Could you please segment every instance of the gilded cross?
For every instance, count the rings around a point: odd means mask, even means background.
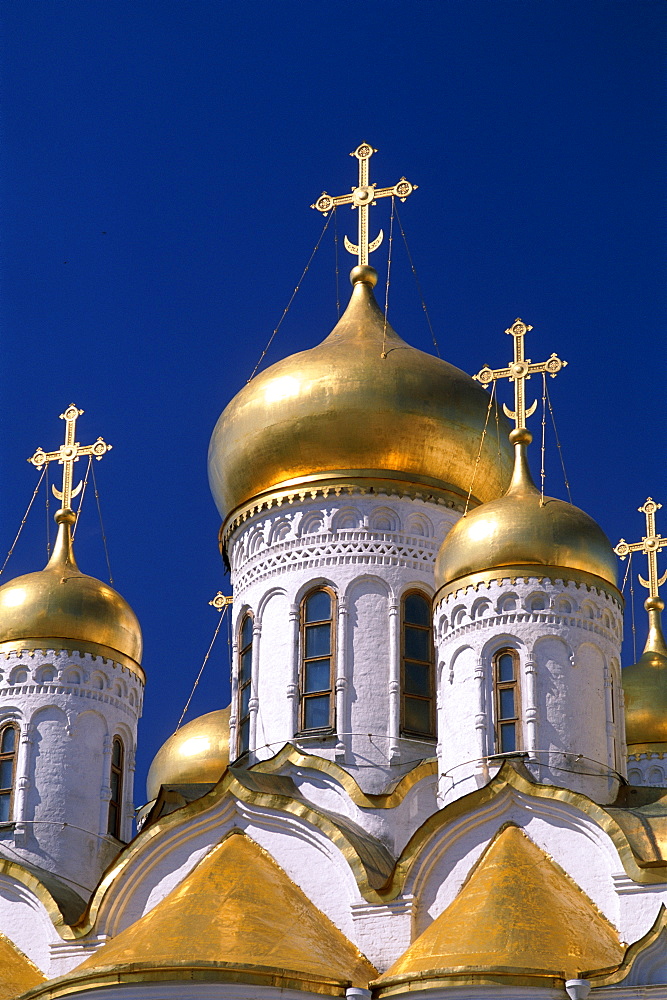
[[[223,595],[220,590],[213,599],[214,600],[208,601],[209,605],[213,606],[216,610],[221,611],[226,607],[233,604],[233,597]]]
[[[323,192],[311,208],[318,210],[325,216],[334,208],[340,205],[350,204],[353,209],[358,209],[358,245],[353,244],[344,236],[344,244],[349,253],[358,255],[358,265],[368,264],[368,255],[379,247],[383,239],[383,230],[370,244],[368,236],[368,217],[369,207],[376,204],[376,199],[391,196],[399,197],[402,202],[419,186],[411,184],[404,176],[394,186],[377,189],[375,183],[369,183],[369,159],[378,150],[366,143],[362,143],[350,155],[358,159],[358,185],[351,188],[351,194],[335,196]]]
[[[667,539],[656,533],[655,520],[655,512],[663,506],[649,497],[639,511],[645,514],[646,520],[646,533],[641,542],[633,543],[628,543],[622,538],[613,550],[623,561],[631,552],[640,551],[647,555],[649,574],[648,582],[640,574],[638,578],[642,585],[649,590],[649,598],[658,598],[658,591],[660,586],[667,581],[667,570],[660,578],[658,577],[657,558],[658,552],[667,545]]]
[[[73,464],[81,457],[91,455],[99,461],[113,446],[106,444],[100,436],[94,444],[81,446],[75,439],[77,418],[85,412],[72,404],[59,417],[66,421],[65,442],[57,451],[45,452],[42,448],[38,448],[32,457],[27,460],[37,468],[40,468],[48,462],[57,460],[63,467],[62,491],[52,485],[54,495],[61,501],[63,510],[71,510],[71,500],[80,492],[82,485],[81,481],[75,488],[72,487],[73,471]]]
[[[524,324],[518,317],[512,326],[504,332],[514,337],[514,361],[505,368],[494,370],[486,365],[472,378],[487,386],[493,381],[503,378],[507,378],[515,383],[515,410],[512,411],[503,403],[504,414],[515,420],[515,428],[524,428],[526,420],[535,411],[537,400],[526,411],[525,396],[525,382],[532,374],[546,372],[552,377],[556,376],[561,369],[566,366],[568,362],[560,360],[554,352],[546,362],[534,363],[524,357],[524,338],[526,333],[532,330],[532,326]]]

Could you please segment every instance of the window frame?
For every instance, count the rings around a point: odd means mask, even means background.
[[[0,761],[11,760],[12,764],[11,782],[9,786],[0,789],[0,796],[9,798],[8,814],[7,819],[0,821],[2,824],[14,822],[13,815],[16,784],[16,776],[20,738],[20,726],[15,722],[10,720],[0,725]],[[14,746],[11,752],[2,752],[1,747],[4,740],[4,734],[11,729],[14,733]]]
[[[252,672],[253,650],[255,638],[254,629],[254,616],[250,610],[246,610],[241,619],[238,632],[237,703],[236,740],[238,758],[249,752],[250,748],[250,709],[249,704],[252,697]],[[247,679],[243,680],[243,659],[245,654],[249,654],[250,660],[250,668]],[[250,632],[249,639],[244,645],[243,638],[243,633],[247,622],[250,622]],[[247,688],[249,692],[247,713],[243,714],[243,696]],[[247,726],[247,746],[243,745],[243,726]]]
[[[520,658],[517,650],[512,647],[503,647],[495,652],[492,659],[494,726],[495,755],[510,753],[523,752],[522,707],[520,673]],[[505,690],[513,690],[514,698],[514,715],[510,717],[501,717],[501,693]],[[513,667],[513,679],[509,681],[501,681],[499,672],[500,660],[505,655],[511,655]],[[513,750],[503,750],[502,725],[514,724],[515,744]]]
[[[405,605],[408,598],[415,595],[425,600],[430,609],[434,600],[431,595],[414,587],[406,592],[401,596],[400,615],[400,735],[412,739],[417,739],[427,742],[433,742],[437,740],[436,699],[435,654],[434,630],[432,616],[429,614],[429,626],[423,626],[413,623],[407,622],[405,616]],[[406,660],[417,663],[428,663],[429,668],[430,692],[429,696],[420,696],[406,693]],[[405,701],[407,697],[429,702],[429,716],[430,730],[429,734],[419,733],[407,727],[405,723],[406,718]],[[417,660],[412,657],[408,657],[406,653],[406,626],[420,629],[429,633],[429,647],[430,657],[428,661]]]
[[[123,741],[120,735],[116,734],[112,739],[110,759],[109,784],[111,792],[109,803],[107,827],[107,834],[121,840],[123,820],[122,812],[124,789],[125,749]],[[117,745],[120,749],[118,765],[114,759],[114,749]],[[117,793],[114,799],[114,776],[117,777]]]
[[[335,729],[335,721],[336,701],[335,697],[337,618],[337,595],[330,586],[322,584],[311,588],[303,597],[300,603],[299,697],[299,734],[309,735],[334,733]],[[312,661],[326,657],[319,656],[306,657],[306,635],[308,626],[330,624],[330,653],[329,687],[315,692],[305,692],[305,685],[307,665]],[[320,697],[324,695],[329,696],[329,715],[328,722],[325,726],[305,728],[306,703],[313,697]],[[315,594],[321,592],[328,593],[330,600],[330,618],[306,623],[306,604]]]

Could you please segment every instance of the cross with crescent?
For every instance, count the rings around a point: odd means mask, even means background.
[[[524,338],[526,333],[532,330],[532,326],[524,324],[518,317],[512,326],[504,332],[514,337],[514,361],[504,368],[495,370],[486,365],[472,378],[487,386],[493,381],[503,378],[507,378],[515,383],[515,410],[512,411],[503,403],[504,414],[515,420],[515,428],[524,428],[526,420],[535,411],[537,400],[526,411],[525,398],[525,382],[532,374],[546,372],[552,377],[556,376],[561,369],[566,366],[568,362],[560,360],[554,352],[546,362],[534,363],[524,357]]]
[[[655,512],[663,506],[649,497],[639,511],[646,515],[646,533],[641,542],[633,543],[628,543],[622,538],[613,550],[623,561],[631,552],[640,551],[647,555],[649,574],[648,581],[638,574],[639,581],[649,592],[649,598],[658,598],[658,591],[660,586],[667,581],[667,570],[659,579],[657,565],[657,556],[659,551],[667,545],[667,539],[656,533],[655,520]]]
[[[335,196],[323,192],[311,208],[318,210],[326,217],[331,210],[339,205],[350,204],[353,209],[358,209],[358,245],[351,243],[345,235],[344,244],[349,253],[358,255],[358,265],[368,264],[368,255],[379,247],[383,239],[383,230],[369,245],[368,232],[368,210],[371,205],[375,205],[377,198],[396,196],[403,202],[418,186],[412,184],[403,176],[395,186],[377,189],[375,183],[369,184],[369,159],[378,150],[366,143],[362,143],[350,155],[357,158],[359,170],[358,185],[351,188],[351,194]]]
[[[46,463],[57,460],[63,467],[63,473],[62,492],[52,485],[53,494],[61,501],[63,510],[71,510],[71,500],[82,490],[82,481],[74,488],[72,487],[73,465],[80,457],[91,455],[99,461],[113,446],[105,443],[100,436],[93,445],[81,445],[75,441],[76,425],[77,418],[85,412],[72,404],[59,417],[66,421],[65,443],[56,451],[46,453],[41,447],[27,460],[37,468],[42,468]]]

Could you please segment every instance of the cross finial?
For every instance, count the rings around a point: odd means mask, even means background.
[[[62,491],[52,485],[54,495],[61,501],[62,509],[70,511],[72,499],[79,493],[82,487],[81,481],[74,489],[72,485],[73,477],[73,465],[80,457],[91,455],[99,461],[113,446],[106,444],[100,436],[94,444],[82,446],[75,439],[77,418],[85,412],[72,404],[59,417],[66,421],[65,442],[57,451],[45,452],[41,447],[27,460],[37,468],[41,468],[46,463],[57,460],[63,467]]]
[[[644,513],[646,518],[646,533],[641,542],[628,543],[622,538],[613,550],[623,561],[631,552],[640,551],[647,555],[648,565],[648,581],[639,574],[638,579],[643,586],[649,590],[649,599],[653,600],[659,596],[659,588],[667,579],[667,570],[662,576],[658,578],[657,556],[659,551],[667,545],[667,539],[656,533],[655,520],[655,513],[663,506],[649,497],[644,504],[638,511]]]
[[[215,597],[211,601],[207,602],[217,610],[221,611],[226,607],[233,604],[233,597],[223,595],[222,591],[218,591]]]
[[[339,196],[331,196],[324,192],[311,207],[319,211],[325,216],[338,205],[350,204],[353,209],[358,209],[358,245],[353,244],[344,236],[344,245],[351,254],[358,255],[358,265],[368,264],[368,255],[379,247],[383,239],[383,230],[370,244],[368,236],[368,211],[370,206],[376,204],[376,199],[389,196],[399,197],[402,202],[419,186],[412,184],[403,176],[395,186],[377,189],[375,183],[369,183],[369,159],[378,150],[366,143],[362,143],[350,155],[358,159],[358,185],[351,188],[351,194]]]
[[[525,397],[525,382],[533,373],[546,372],[554,378],[562,368],[566,366],[568,362],[560,360],[554,352],[546,362],[533,363],[524,356],[524,335],[533,329],[532,325],[527,325],[518,317],[512,326],[506,329],[505,333],[514,337],[514,361],[502,369],[493,370],[489,366],[485,366],[472,378],[487,386],[493,381],[504,378],[514,381],[515,395],[515,408],[513,412],[503,403],[503,408],[506,415],[515,421],[515,429],[524,428],[527,419],[535,411],[537,400],[526,410]]]

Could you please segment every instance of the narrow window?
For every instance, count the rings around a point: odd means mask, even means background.
[[[301,731],[330,729],[333,725],[333,668],[334,660],[333,637],[333,595],[327,589],[319,589],[309,593],[302,603],[301,627],[302,637],[301,690]]]
[[[12,816],[13,794],[18,743],[18,728],[12,723],[0,729],[0,822],[9,822]]]
[[[118,839],[121,839],[122,807],[124,751],[122,742],[119,737],[114,737],[112,745],[110,779],[111,796],[109,804],[108,825],[108,833]]]
[[[431,612],[431,602],[428,597],[420,593],[409,593],[403,598],[402,615],[402,716],[401,731],[406,735],[433,739],[435,735],[434,687],[434,657]]]
[[[496,732],[496,753],[507,753],[521,749],[519,691],[518,678],[518,658],[515,650],[501,650],[494,656],[494,689]]]
[[[250,712],[249,705],[251,694],[252,668],[253,618],[247,613],[241,624],[239,643],[238,703],[238,722],[237,726],[238,738],[238,756],[242,755],[249,750],[250,736]]]

